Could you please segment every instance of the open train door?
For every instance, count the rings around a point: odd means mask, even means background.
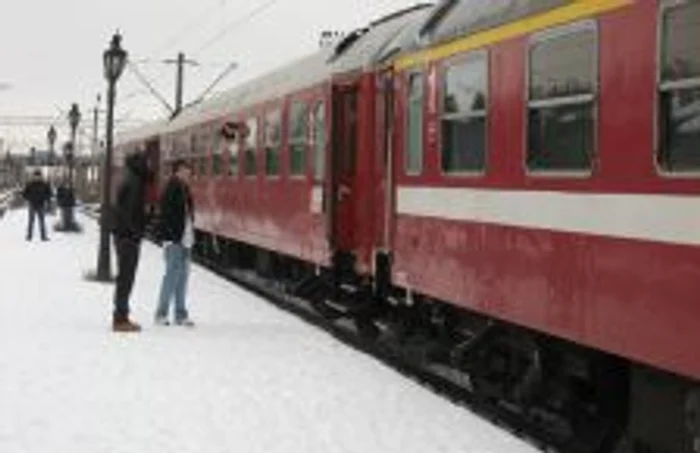
[[[331,246],[335,253],[334,260],[353,259],[352,252],[357,249],[359,236],[356,223],[357,219],[357,197],[358,193],[357,150],[359,143],[358,108],[359,87],[356,83],[334,85],[332,92],[332,103],[333,133],[331,165],[332,165],[331,178],[330,217],[331,222],[330,235]]]

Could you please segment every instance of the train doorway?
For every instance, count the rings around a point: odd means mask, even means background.
[[[356,227],[358,186],[357,181],[357,154],[359,142],[358,111],[358,100],[359,90],[357,85],[353,84],[334,86],[332,103],[333,115],[332,171],[331,198],[331,245],[334,250],[343,254],[350,255],[358,247],[358,228]]]

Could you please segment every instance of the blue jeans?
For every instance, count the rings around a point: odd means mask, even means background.
[[[44,211],[43,207],[38,207],[30,206],[28,211],[29,215],[28,227],[27,232],[27,239],[30,240],[32,239],[34,227],[35,218],[38,217],[41,236],[42,239],[47,239],[44,216]]]
[[[175,320],[184,320],[188,318],[188,313],[186,308],[185,297],[189,275],[190,259],[190,250],[179,244],[166,244],[164,250],[166,268],[161,287],[158,307],[156,313],[156,317],[167,317],[169,312],[170,302],[174,295],[175,305]]]

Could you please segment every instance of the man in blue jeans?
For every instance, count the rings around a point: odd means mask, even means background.
[[[51,189],[47,182],[45,182],[40,171],[36,170],[33,174],[33,178],[25,187],[22,194],[24,198],[28,201],[29,207],[28,211],[29,217],[26,239],[28,241],[32,240],[35,218],[38,218],[41,236],[42,241],[48,241],[45,225],[45,213],[51,198]]]
[[[169,325],[168,316],[171,298],[175,300],[175,324],[193,328],[194,324],[190,319],[186,306],[186,291],[190,265],[191,249],[194,244],[194,207],[189,187],[189,183],[191,176],[191,168],[185,160],[178,160],[173,165],[173,175],[168,182],[161,198],[161,215],[160,236],[163,242],[166,268],[161,287],[159,301],[155,316],[155,322],[159,325]]]

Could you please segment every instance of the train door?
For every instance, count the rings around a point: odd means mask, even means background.
[[[355,250],[358,244],[358,231],[356,227],[357,199],[358,190],[357,181],[357,150],[359,142],[358,113],[358,99],[359,91],[357,85],[337,85],[333,89],[332,109],[333,109],[332,179],[331,216],[332,214],[331,244],[336,251],[349,253]]]

